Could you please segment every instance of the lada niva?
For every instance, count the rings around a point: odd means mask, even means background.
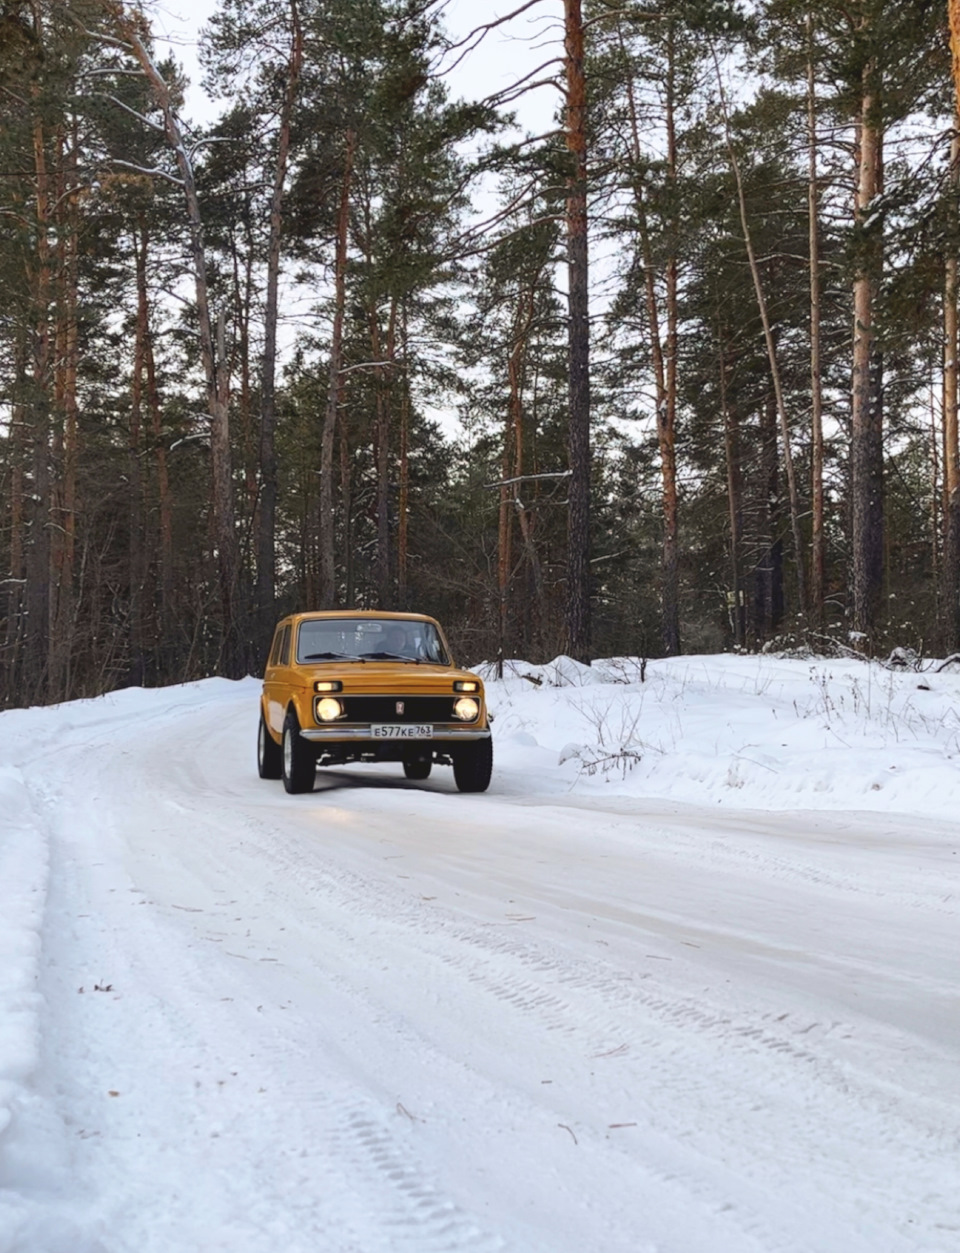
[[[420,614],[346,610],[294,614],[282,620],[276,629],[263,680],[258,738],[259,777],[282,780],[288,793],[312,791],[317,767],[364,761],[399,762],[408,779],[425,780],[434,764],[452,765],[457,788],[463,792],[485,792],[492,772],[492,745],[482,680],[475,674],[456,668],[438,622]]]

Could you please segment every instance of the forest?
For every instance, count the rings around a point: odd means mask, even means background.
[[[190,119],[183,67],[158,49],[151,8],[112,0],[0,0],[0,707],[59,702],[123,687],[258,673],[277,618],[290,610],[347,607],[418,610],[439,617],[463,662],[776,649],[943,656],[960,649],[960,455],[957,370],[960,149],[952,45],[960,50],[960,9],[918,0],[526,0],[475,6],[475,28],[451,35],[444,0],[222,0],[200,35],[204,86],[217,107],[212,122]],[[463,94],[463,67],[504,33],[523,45],[526,69],[485,96]],[[546,134],[523,123],[532,93],[553,103]]]

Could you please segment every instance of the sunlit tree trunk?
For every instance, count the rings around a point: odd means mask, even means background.
[[[869,638],[877,624],[883,576],[883,482],[882,404],[873,314],[878,278],[880,227],[871,217],[880,188],[881,134],[877,117],[877,101],[871,84],[875,68],[868,66],[864,72],[864,89],[858,121],[858,180],[855,205],[855,225],[859,233],[857,265],[853,283],[854,321],[852,381],[851,448],[852,541],[852,625],[854,630]]]

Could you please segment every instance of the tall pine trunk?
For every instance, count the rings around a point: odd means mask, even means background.
[[[142,310],[144,340],[143,353],[145,376],[145,393],[155,474],[158,517],[159,600],[155,633],[159,641],[160,674],[169,681],[174,675],[174,656],[177,650],[174,598],[173,503],[153,343],[147,278],[150,238],[146,215],[141,213],[138,223],[138,236],[135,248],[137,259],[137,290],[138,308]]]
[[[667,339],[665,352],[661,336],[661,322],[656,285],[656,277],[643,183],[639,176],[634,177],[634,198],[641,248],[646,308],[650,329],[651,354],[654,376],[657,429],[661,471],[663,531],[661,565],[661,630],[665,655],[677,655],[681,650],[679,615],[679,540],[676,442],[678,316],[677,311],[678,273],[676,207],[677,154],[675,126],[675,51],[671,28],[668,44],[668,69],[665,91],[667,142],[667,177],[673,193],[673,221],[666,264]],[[626,84],[633,162],[638,172],[641,165],[640,127],[633,80],[629,77]],[[625,49],[621,32],[620,46]]]
[[[397,544],[397,605],[400,610],[407,609],[408,587],[410,470],[409,463],[410,419],[410,389],[408,344],[407,311],[403,304],[400,324],[401,344],[400,410],[399,431],[399,476]]]
[[[48,697],[48,653],[50,638],[51,575],[50,560],[51,484],[50,449],[52,379],[54,348],[50,318],[51,289],[50,192],[43,123],[37,118],[33,130],[36,243],[31,278],[33,321],[30,397],[25,410],[30,429],[32,490],[30,494],[29,535],[25,566],[26,580],[25,608],[27,619],[24,656],[24,697],[27,703],[41,702]]]
[[[346,132],[335,254],[333,323],[331,337],[327,401],[321,432],[321,444],[319,518],[319,608],[332,608],[338,603],[335,559],[336,545],[333,463],[341,383],[343,326],[345,309],[345,287],[351,194],[356,133],[352,128]]]
[[[943,320],[944,342],[943,387],[943,556],[941,586],[941,601],[943,644],[945,652],[953,652],[960,648],[960,500],[960,435],[958,429],[958,352],[960,345],[958,334],[958,294],[957,213],[956,200],[960,182],[960,116],[957,116],[951,144],[951,162],[948,182],[949,194],[949,232],[944,264],[944,307]]]
[[[883,459],[882,408],[873,311],[879,277],[880,228],[872,216],[880,189],[882,138],[877,116],[877,100],[872,83],[874,67],[864,69],[864,86],[858,123],[858,179],[855,207],[855,226],[859,235],[857,265],[853,283],[854,325],[852,373],[851,464],[852,543],[851,548],[852,595],[852,629],[869,639],[877,625],[883,579]]]
[[[375,443],[377,540],[375,563],[375,582],[379,607],[386,609],[391,607],[394,602],[391,574],[390,515],[389,509],[390,489],[392,405],[395,377],[397,301],[395,295],[391,300],[388,316],[385,343],[382,343],[377,309],[372,307],[370,313],[371,357],[375,361],[376,411]]]
[[[811,414],[811,576],[810,609],[811,624],[820,631],[824,625],[825,571],[825,548],[824,445],[822,415],[821,346],[821,284],[819,250],[819,206],[817,160],[816,99],[812,14],[807,15],[808,50],[807,71],[808,184],[808,228],[809,250]]]
[[[284,195],[289,157],[292,118],[298,90],[303,57],[303,36],[297,0],[289,0],[291,24],[291,45],[280,117],[273,191],[271,201],[267,264],[260,416],[260,482],[256,536],[257,570],[255,598],[259,647],[264,654],[269,647],[275,618],[276,573],[277,458],[275,437],[276,423],[276,373],[278,306]]]
[[[729,600],[730,619],[735,646],[742,647],[745,642],[745,610],[740,568],[740,555],[742,540],[742,481],[740,436],[737,417],[728,403],[727,388],[727,366],[722,335],[722,327],[718,324],[719,360],[719,390],[723,428],[730,541],[730,576],[731,586]]]
[[[566,109],[565,134],[571,160],[566,209],[568,272],[569,412],[568,445],[569,465],[568,546],[566,600],[566,627],[568,652],[579,661],[589,661],[591,632],[590,609],[590,493],[591,464],[589,351],[590,347],[588,269],[587,196],[586,91],[584,69],[584,29],[581,0],[564,0],[565,26]]]
[[[678,362],[678,288],[679,270],[677,252],[677,193],[676,74],[674,29],[671,23],[668,38],[668,78],[666,86],[667,166],[671,205],[671,245],[666,268],[666,299],[667,329],[665,363],[665,388],[662,406],[658,406],[658,439],[663,487],[662,614],[663,645],[667,655],[678,655],[681,649],[679,619],[679,547],[676,427]]]
[[[51,559],[52,563],[50,668],[49,687],[51,700],[66,700],[71,696],[76,607],[74,586],[77,514],[77,482],[79,446],[77,382],[78,368],[78,258],[77,167],[78,127],[76,119],[70,120],[69,133],[62,131],[58,145],[57,204],[58,262],[57,271],[57,352],[54,366],[56,407],[54,461],[57,471],[51,510]]]
[[[24,398],[27,388],[27,353],[24,334],[21,329],[15,333],[10,437],[9,442],[9,547],[8,576],[5,582],[6,626],[2,667],[4,682],[0,695],[0,705],[12,704],[20,690],[20,666],[22,639],[26,624],[23,611],[25,602],[25,455],[26,420]]]

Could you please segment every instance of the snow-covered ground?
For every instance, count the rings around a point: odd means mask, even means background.
[[[512,667],[488,688],[495,715],[495,778],[487,795],[457,795],[448,769],[416,785],[391,766],[320,771],[314,794],[293,797],[255,776],[256,682],[213,681],[0,715],[0,1253],[758,1253],[957,1253],[960,1233],[960,676],[890,672],[863,663],[689,656],[640,667],[637,661]]]

